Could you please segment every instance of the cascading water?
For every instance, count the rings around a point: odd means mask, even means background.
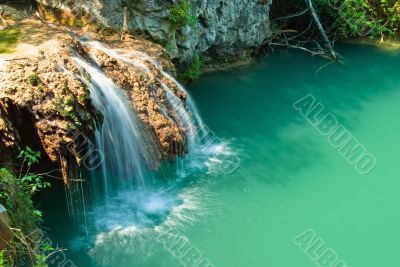
[[[185,177],[206,173],[213,162],[215,154],[231,153],[221,142],[207,139],[209,134],[190,95],[171,75],[162,70],[160,64],[146,54],[136,51],[127,51],[108,49],[99,42],[89,41],[83,43],[105,53],[110,57],[143,70],[150,78],[153,74],[152,69],[156,68],[160,76],[155,78],[166,95],[164,100],[159,99],[153,87],[148,89],[156,101],[159,101],[160,111],[164,116],[175,123],[182,125],[186,132],[188,154],[182,158],[178,158],[174,168],[170,172],[170,164],[164,163],[157,172],[149,170],[147,162],[160,160],[153,157],[158,152],[157,140],[149,138],[143,130],[143,126],[135,110],[130,105],[124,91],[111,80],[101,69],[80,56],[74,57],[74,61],[85,71],[80,78],[89,87],[93,106],[101,113],[103,118],[94,135],[95,146],[105,158],[99,170],[90,171],[92,197],[88,202],[87,215],[88,219],[87,234],[95,245],[91,250],[91,255],[102,260],[106,250],[113,244],[117,250],[128,249],[128,244],[123,248],[114,239],[127,235],[134,244],[139,235],[142,244],[144,239],[150,239],[155,232],[167,232],[171,229],[190,223],[205,212],[202,207],[210,200],[206,188],[195,186],[192,180],[187,186]],[[184,101],[179,97],[181,93],[186,96]],[[77,240],[77,247],[88,243],[79,244],[82,240]],[[90,82],[85,79],[87,73],[90,78]],[[167,106],[163,101],[168,101]]]
[[[150,75],[150,71],[145,62],[149,63],[160,71],[161,75],[174,83],[180,91],[182,91],[186,96],[186,102],[189,109],[188,111],[186,107],[182,101],[161,79],[157,78],[158,81],[166,92],[169,101],[172,107],[177,113],[181,121],[188,130],[189,148],[191,152],[199,146],[201,146],[202,141],[199,135],[204,131],[204,124],[194,103],[188,92],[169,74],[162,70],[159,63],[149,56],[139,51],[132,51],[121,53],[117,50],[109,49],[97,41],[90,41],[85,43],[102,51],[108,55],[128,64],[142,68]]]
[[[105,162],[102,165],[102,176],[106,193],[113,187],[113,177],[118,177],[119,182],[136,180],[136,186],[145,186],[145,160],[152,160],[150,159],[143,159],[146,147],[143,145],[145,137],[141,136],[138,122],[136,117],[132,110],[127,103],[122,92],[104,73],[92,66],[81,58],[75,57],[74,59],[77,64],[84,68],[86,72],[90,75],[91,81],[89,85],[93,104],[97,110],[101,112],[103,116],[103,121],[101,126],[95,133],[95,137],[96,147],[104,157]]]
[[[103,121],[95,133],[95,141],[96,147],[105,158],[100,170],[91,173],[92,177],[94,201],[93,207],[89,213],[94,221],[94,228],[102,230],[108,230],[129,225],[148,225],[153,223],[149,217],[153,215],[166,216],[166,212],[177,202],[176,197],[168,195],[164,189],[156,190],[147,186],[153,174],[147,169],[146,161],[155,160],[145,156],[153,153],[148,153],[147,149],[158,149],[156,144],[146,144],[147,137],[142,134],[138,120],[132,108],[128,104],[121,89],[112,82],[101,70],[96,68],[80,57],[75,57],[74,61],[88,73],[91,81],[89,85],[93,104],[98,111],[103,115]],[[98,214],[103,214],[99,218]]]
[[[204,125],[199,112],[193,100],[187,90],[168,73],[163,70],[158,62],[146,54],[139,51],[131,50],[129,51],[110,49],[106,47],[98,41],[85,41],[84,44],[94,47],[111,57],[119,60],[127,64],[141,68],[151,77],[151,73],[148,64],[157,69],[161,73],[161,78],[157,77],[157,80],[161,85],[165,92],[170,105],[170,109],[174,110],[177,114],[179,120],[187,130],[187,134],[189,154],[184,158],[178,159],[179,164],[177,174],[180,177],[185,177],[191,172],[206,168],[213,165],[218,159],[212,157],[216,154],[229,155],[231,152],[224,143],[217,142],[212,138],[216,136]],[[185,104],[162,79],[167,79],[175,85],[186,97]],[[169,111],[163,111],[167,114]]]
[[[152,182],[154,173],[148,170],[146,162],[159,160],[150,156],[155,155],[158,148],[154,140],[148,140],[147,136],[142,132],[141,125],[134,110],[128,103],[124,93],[101,69],[94,66],[82,57],[77,56],[73,59],[90,77],[90,82],[80,77],[89,87],[93,105],[102,115],[103,119],[95,133],[94,139],[96,148],[105,159],[99,170],[91,172],[92,194],[94,198],[88,212],[89,220],[93,221],[94,231],[107,231],[121,227],[139,226],[146,226],[158,224],[167,216],[172,207],[182,202],[173,188],[169,186],[154,186]],[[185,108],[181,100],[168,88],[163,85],[169,99],[177,111],[182,122],[191,132],[190,136],[194,136],[195,124],[200,126],[202,122],[194,122],[191,115]],[[146,65],[139,60],[134,64],[141,67],[147,72]],[[167,109],[163,113],[168,114]],[[97,215],[101,213],[101,218]]]

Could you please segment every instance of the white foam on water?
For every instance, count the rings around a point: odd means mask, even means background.
[[[116,227],[109,231],[104,231],[96,235],[94,245],[90,250],[89,254],[95,262],[106,265],[114,261],[118,262],[118,257],[133,258],[136,262],[140,262],[152,261],[151,257],[164,253],[169,253],[158,240],[157,237],[165,233],[172,231],[182,234],[185,229],[194,224],[202,218],[212,215],[212,210],[210,207],[214,206],[214,198],[206,187],[201,188],[195,185],[194,187],[184,188],[177,196],[182,202],[172,207],[167,217],[158,225],[149,227],[133,225]],[[146,210],[150,207],[150,212],[154,211],[159,212],[159,207],[157,203],[154,208],[150,201],[141,206]],[[151,199],[158,203],[158,197]],[[134,266],[141,266],[139,263]],[[160,212],[163,212],[163,207]]]
[[[93,221],[97,231],[110,231],[118,229],[124,229],[128,227],[151,227],[158,224],[166,218],[174,206],[178,205],[182,202],[176,192],[166,190],[161,188],[159,189],[144,189],[120,191],[113,197],[109,197],[103,201],[96,203],[92,213]]]

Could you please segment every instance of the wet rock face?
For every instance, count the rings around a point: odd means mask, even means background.
[[[156,67],[145,60],[142,61],[145,69],[130,65],[109,56],[98,49],[81,43],[67,35],[39,48],[37,54],[21,58],[17,56],[3,64],[0,70],[0,149],[2,154],[17,152],[23,147],[30,144],[21,136],[29,124],[39,138],[44,151],[52,161],[61,163],[65,182],[68,175],[67,170],[74,166],[79,166],[81,159],[79,152],[85,140],[73,138],[78,132],[82,135],[87,137],[91,135],[95,129],[96,122],[101,126],[102,116],[93,107],[88,86],[90,79],[85,71],[74,62],[73,57],[79,54],[103,70],[107,76],[120,86],[141,124],[142,134],[147,140],[142,141],[149,146],[144,153],[149,153],[143,157],[152,159],[147,165],[155,170],[163,159],[173,160],[176,156],[183,156],[187,151],[185,136],[186,130],[169,104],[160,83],[162,80],[184,103],[185,97],[173,82],[162,77],[160,70],[173,72],[174,68],[163,48],[148,41],[134,39],[127,37],[123,43],[119,41],[110,48],[117,47],[121,49],[140,51],[153,60],[159,63],[160,67]]]
[[[211,56],[219,59],[226,58],[241,60],[249,56],[249,49],[258,47],[271,36],[269,13],[271,0],[190,0],[194,22],[182,27],[175,27],[170,20],[170,11],[174,3],[179,3],[183,1],[138,0],[134,1],[118,0],[102,0],[64,1],[64,6],[59,4],[60,0],[37,0],[45,5],[58,8],[69,8],[76,12],[82,10],[88,12],[98,21],[108,26],[118,29],[124,28],[124,23],[127,29],[147,33],[152,39],[166,46],[171,57],[177,58],[182,62],[190,61],[194,54],[209,51]]]
[[[162,75],[160,69],[156,68],[152,63],[145,59],[139,59],[140,56],[133,53],[132,59],[137,59],[143,66],[141,67],[135,66],[109,56],[100,50],[87,45],[83,48],[85,54],[89,55],[97,65],[101,67],[107,76],[111,78],[120,88],[124,90],[126,97],[142,123],[142,136],[146,136],[149,140],[143,140],[144,145],[154,143],[158,143],[159,147],[159,151],[154,151],[150,145],[148,145],[146,151],[149,155],[145,158],[152,158],[157,160],[150,163],[152,168],[154,168],[153,164],[158,164],[157,159],[163,158],[164,159],[174,160],[175,156],[183,156],[187,151],[185,135],[186,131],[176,112],[167,99],[166,94],[159,81],[161,81],[179,97],[184,101],[185,99],[184,93],[178,89],[176,84]],[[152,57],[159,62],[164,70],[173,70],[173,65],[161,54],[157,54]],[[124,46],[119,47],[127,51],[143,53],[133,49],[134,45],[129,45],[129,40]],[[151,55],[151,47],[146,48]],[[161,154],[156,157],[157,152]],[[153,45],[153,52],[155,47],[158,47]]]
[[[1,115],[6,124],[0,124],[0,136],[6,136],[7,140],[1,140],[6,147],[20,147],[20,135],[16,127],[18,117],[24,112],[30,114],[31,120],[37,130],[44,149],[51,160],[55,161],[59,160],[63,144],[68,142],[68,132],[74,129],[81,129],[86,132],[92,131],[93,112],[90,105],[88,88],[74,77],[72,73],[77,70],[70,61],[70,53],[67,47],[59,43],[58,47],[46,52],[41,50],[36,57],[22,58],[9,61],[0,71],[0,104],[2,111]]]

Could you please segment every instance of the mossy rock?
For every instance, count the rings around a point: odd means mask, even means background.
[[[0,54],[9,53],[13,53],[18,42],[21,34],[21,30],[15,27],[11,27],[3,30],[0,30]]]

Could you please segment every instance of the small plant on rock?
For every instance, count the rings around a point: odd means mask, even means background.
[[[170,13],[169,20],[176,28],[180,28],[185,26],[189,24],[194,24],[195,20],[195,17],[193,16],[193,12],[191,3],[187,0],[182,0],[182,2],[180,3],[174,4],[170,10]]]
[[[37,86],[42,83],[41,82],[41,81],[37,73],[34,73],[30,74],[28,78],[29,82],[32,86]]]

